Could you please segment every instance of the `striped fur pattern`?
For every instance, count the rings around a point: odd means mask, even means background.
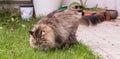
[[[67,10],[63,11],[56,11],[52,13],[51,13],[47,16],[41,19],[34,27],[30,32],[29,30],[30,36],[30,45],[34,47],[34,48],[38,48],[43,50],[47,50],[51,48],[55,48],[68,47],[78,41],[76,39],[76,34],[75,36],[78,26],[80,25],[84,25],[89,26],[90,24],[95,25],[98,23],[102,22],[103,20],[104,22],[104,16],[99,14],[95,14],[88,16],[83,16],[79,15],[76,11],[70,10]]]
[[[82,19],[86,21],[89,25],[96,25],[101,22],[105,21],[105,19],[104,15],[100,14],[94,14],[87,16],[83,16]]]

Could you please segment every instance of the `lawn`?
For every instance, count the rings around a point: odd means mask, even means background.
[[[34,19],[26,20],[21,20],[18,18],[20,20],[16,20],[11,18],[9,21],[1,20],[0,18],[0,59],[100,59],[100,57],[96,55],[93,54],[93,53],[88,47],[81,43],[77,43],[69,48],[57,49],[51,50],[53,49],[46,51],[42,51],[38,49],[33,49],[35,48],[30,47],[29,42],[29,34],[28,32],[38,20]]]

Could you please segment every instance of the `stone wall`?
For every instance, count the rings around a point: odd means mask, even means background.
[[[0,0],[0,7],[5,6],[9,7],[7,6],[9,6],[17,8],[19,8],[19,6],[27,5],[31,5],[29,2],[30,2],[33,3],[31,2],[32,0]],[[3,1],[8,2],[4,4],[4,2],[2,4],[2,1]],[[29,1],[27,2],[23,2],[25,1]],[[10,3],[9,4],[9,2],[10,2]]]

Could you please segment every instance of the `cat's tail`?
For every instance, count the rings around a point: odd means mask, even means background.
[[[93,15],[86,16],[82,16],[82,20],[86,23],[86,25],[90,26],[88,25],[95,25],[101,22],[105,21],[105,16],[101,14],[91,14]]]

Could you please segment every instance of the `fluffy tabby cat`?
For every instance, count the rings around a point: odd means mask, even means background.
[[[68,47],[73,44],[77,41],[76,38],[75,33],[76,35],[76,31],[79,25],[84,25],[89,26],[90,24],[92,25],[96,25],[96,24],[105,20],[104,16],[99,14],[93,14],[89,16],[83,16],[79,15],[77,11],[70,9],[64,11],[60,11],[58,10],[53,12],[48,15],[40,20],[34,27],[30,32],[29,30],[30,36],[30,45],[34,47],[34,48],[38,48],[44,50],[46,50],[52,48],[60,48],[66,46]]]

